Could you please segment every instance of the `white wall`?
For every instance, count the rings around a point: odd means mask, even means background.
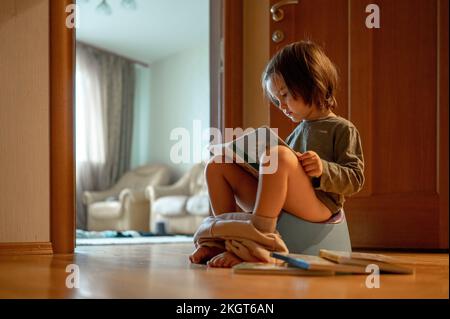
[[[135,92],[133,134],[131,164],[132,169],[150,162],[150,146],[149,142],[150,114],[150,69],[137,65],[135,66],[136,76],[136,85]]]
[[[50,233],[49,196],[50,192],[49,179],[49,82],[49,0],[0,0],[0,177],[0,243],[35,242],[49,242]]]
[[[208,143],[205,139],[202,143],[200,136],[193,137],[193,121],[198,120],[203,130],[210,127],[209,87],[210,83],[209,72],[209,44],[205,43],[193,48],[185,50],[156,62],[150,66],[151,77],[150,82],[150,123],[149,127],[150,157],[151,162],[165,163],[171,166],[178,175],[188,170],[194,162],[193,148],[195,143],[201,142],[200,147],[205,147]],[[175,165],[170,158],[171,148],[178,142],[170,140],[171,131],[176,128],[185,128],[190,134],[191,142],[187,145],[190,151],[189,162]]]

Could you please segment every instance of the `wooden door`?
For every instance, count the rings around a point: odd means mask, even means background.
[[[270,37],[278,30],[284,33],[284,40],[276,44],[272,39],[270,49],[272,54],[289,43],[303,39],[309,39],[321,45],[337,66],[340,77],[340,87],[337,94],[338,106],[337,113],[353,122],[360,131],[364,148],[366,184],[359,194],[347,199],[345,207],[353,246],[373,248],[448,248],[448,0],[370,0],[301,0],[296,4],[283,5],[284,18],[276,23],[271,14]],[[286,118],[275,107],[270,108],[270,126],[278,128],[281,136],[286,137],[296,125]],[[372,3],[377,4],[380,10],[380,28],[366,28],[366,6]],[[280,2],[271,0],[271,6]]]

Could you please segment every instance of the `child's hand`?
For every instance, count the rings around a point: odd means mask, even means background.
[[[322,162],[318,154],[313,151],[308,151],[302,154],[298,152],[297,151],[297,156],[299,160],[300,163],[304,169],[307,175],[311,177],[319,177],[322,175],[323,171],[323,167]]]

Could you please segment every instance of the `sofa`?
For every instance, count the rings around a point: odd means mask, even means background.
[[[146,195],[150,202],[150,230],[155,233],[159,233],[164,232],[168,234],[193,234],[204,219],[209,216],[211,212],[209,199],[204,172],[206,164],[204,161],[196,164],[188,171],[175,183],[169,186],[155,185],[147,187]]]

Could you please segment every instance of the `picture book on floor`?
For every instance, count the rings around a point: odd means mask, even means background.
[[[380,254],[369,253],[355,252],[347,252],[326,250],[322,249],[319,254],[319,256],[326,259],[339,264],[344,265],[357,265],[365,267],[370,264],[376,264],[379,268],[381,272],[389,273],[410,274],[414,273],[414,269],[410,266],[406,265],[405,261],[399,258],[392,257]]]
[[[328,270],[306,270],[295,267],[290,266],[286,264],[260,263],[256,262],[245,262],[237,265],[233,267],[233,272],[239,274],[251,274],[274,275],[281,275],[304,276],[330,276],[335,274],[334,271]]]
[[[379,267],[380,273],[403,274],[414,274],[414,269],[410,265],[406,265],[406,262],[401,259],[379,254],[365,253],[353,253],[325,250],[320,250],[319,256],[307,255],[299,254],[271,253],[272,257],[279,260],[280,264],[262,263],[250,263],[248,262],[239,264],[233,267],[234,273],[241,274],[259,274],[282,275],[289,275],[308,276],[319,275],[326,276],[338,274],[368,274],[367,266],[373,264]]]
[[[317,271],[332,271],[336,273],[345,273],[366,274],[366,267],[358,265],[350,265],[340,264],[330,261],[319,256],[296,254],[283,254],[274,252],[270,255],[274,258],[282,260],[290,266],[299,268],[304,270]]]

